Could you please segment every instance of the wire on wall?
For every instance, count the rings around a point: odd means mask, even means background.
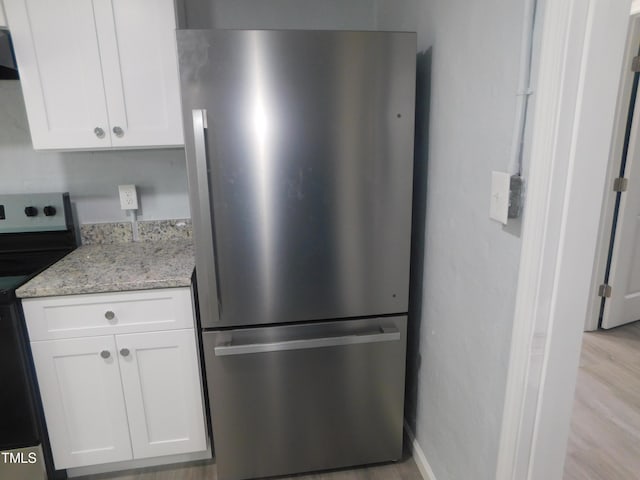
[[[509,172],[521,176],[523,168],[524,140],[526,130],[529,98],[532,94],[531,83],[534,45],[535,20],[538,4],[538,0],[527,0],[525,3],[519,73],[517,97],[516,114],[509,166]]]

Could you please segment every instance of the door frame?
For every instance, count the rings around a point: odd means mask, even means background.
[[[600,220],[601,209],[614,123],[620,75],[626,42],[631,0],[555,0],[545,2],[538,75],[531,155],[515,311],[496,479],[501,480],[553,480],[562,478],[572,408]]]
[[[589,301],[585,323],[585,331],[594,331],[598,329],[600,321],[601,299],[598,294],[598,289],[604,280],[610,246],[611,231],[613,227],[614,217],[614,208],[617,196],[612,187],[614,179],[618,177],[622,160],[625,132],[627,123],[629,104],[631,100],[634,75],[627,67],[637,54],[640,41],[640,10],[631,16],[625,48],[623,66],[621,74],[613,132],[611,151],[607,167],[605,182],[606,188],[604,192],[600,217],[600,226],[597,239],[596,254],[594,258],[593,273],[589,295]]]

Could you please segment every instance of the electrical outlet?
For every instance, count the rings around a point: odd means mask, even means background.
[[[123,210],[138,210],[138,203],[136,187],[135,185],[118,185],[121,208]]]

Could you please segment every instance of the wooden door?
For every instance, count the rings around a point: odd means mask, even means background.
[[[206,450],[206,435],[195,333],[193,329],[117,335],[116,339],[128,414],[133,454],[135,459]]]
[[[106,148],[111,146],[108,117],[105,99],[93,3],[83,0],[3,0],[12,36],[34,149]]]
[[[172,0],[94,0],[104,77],[105,91],[109,113],[112,142],[114,147],[176,146],[183,145],[182,120],[175,34],[175,14]]]
[[[61,469],[132,459],[128,426],[115,342],[113,335],[83,338],[33,342],[31,345],[56,468]]]

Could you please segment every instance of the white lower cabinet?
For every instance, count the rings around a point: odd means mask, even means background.
[[[204,450],[206,446],[204,424],[195,338],[193,330],[178,330],[116,336],[122,382],[128,415],[132,448],[134,458],[144,458]]]
[[[113,336],[94,337],[34,342],[31,345],[55,463],[58,469],[126,460],[132,459],[129,430],[118,360],[115,354],[116,344]],[[103,358],[108,352],[109,358]]]
[[[32,341],[31,346],[56,468],[60,469],[94,465],[113,462],[203,451],[207,448],[205,424],[195,328],[131,333],[131,323],[123,325],[104,319],[110,327],[99,331],[110,335],[86,336],[86,332],[73,331],[77,337]],[[50,304],[58,308],[72,312],[88,301],[95,306],[97,294],[90,297],[79,295],[23,301],[27,325],[31,333],[38,316],[29,314]],[[193,325],[192,311],[184,307],[183,295],[168,295],[176,300],[176,311],[189,316]],[[104,310],[110,313],[118,294],[105,294],[109,301]],[[87,318],[87,325],[96,328],[95,319]],[[148,322],[140,322],[141,328],[148,329]],[[127,292],[122,296],[130,302]],[[174,325],[185,325],[184,320]],[[153,290],[149,296],[158,295]]]

